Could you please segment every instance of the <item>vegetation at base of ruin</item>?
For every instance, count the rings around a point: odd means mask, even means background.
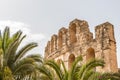
[[[37,44],[33,42],[31,43],[29,43],[20,49],[19,48],[20,45],[26,36],[22,34],[22,31],[17,31],[14,35],[10,36],[10,32],[9,27],[6,27],[3,33],[0,34],[0,80],[120,80],[120,72],[116,73],[100,73],[95,71],[95,68],[99,66],[102,67],[104,67],[104,63],[105,64],[103,60],[99,60],[97,59],[91,60],[83,64],[82,62],[83,60],[82,56],[78,56],[72,64],[71,68],[68,71],[63,61],[59,61],[61,62],[59,64],[52,60],[47,60],[43,59],[40,55],[36,54],[29,55],[25,55],[29,53],[27,52],[36,47],[37,47]]]
[[[56,63],[54,60],[45,60],[43,65],[41,69],[41,67],[39,67],[39,70],[41,70],[40,72],[42,73],[43,71],[44,76],[44,80],[116,80],[120,80],[120,73],[100,73],[95,71],[95,68],[99,66],[102,67],[104,67],[104,63],[105,64],[103,60],[94,59],[87,62],[88,63],[83,64],[81,63],[82,61],[82,56],[80,56],[76,58],[72,65],[71,69],[67,70],[64,63],[63,62],[63,61],[60,62],[61,64]],[[46,76],[46,79],[45,78]]]

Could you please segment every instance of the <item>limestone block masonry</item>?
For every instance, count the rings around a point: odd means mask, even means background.
[[[116,72],[118,71],[116,55],[116,41],[114,35],[114,28],[112,24],[108,22],[106,22],[95,27],[95,37],[93,40],[93,33],[90,32],[88,23],[84,20],[80,20],[76,19],[72,21],[71,21],[69,25],[68,29],[64,28],[64,27],[59,30],[57,35],[55,34],[52,36],[50,42],[49,40],[45,49],[45,52],[44,57],[47,59],[53,59],[57,62],[59,63],[61,59],[62,60],[63,60],[67,69],[70,69],[71,67],[71,65],[77,56],[82,55],[84,55],[83,58],[84,59],[83,62],[84,63],[93,58],[102,59],[106,62],[105,67],[101,68],[102,67],[98,67],[97,66],[96,71],[103,72]]]

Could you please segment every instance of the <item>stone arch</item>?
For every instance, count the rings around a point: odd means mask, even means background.
[[[68,58],[68,69],[71,69],[72,64],[75,60],[75,55],[74,54],[70,54]]]
[[[90,48],[87,49],[86,60],[87,61],[92,60],[90,59],[95,59],[95,50],[94,49],[90,47]]]
[[[71,24],[69,28],[70,40],[70,44],[75,43],[77,41],[76,34],[76,24],[74,23],[72,24]]]

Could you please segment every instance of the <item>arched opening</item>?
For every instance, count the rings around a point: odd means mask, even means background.
[[[95,59],[95,52],[93,48],[88,48],[87,51],[86,57],[86,61],[88,61],[92,59]]]
[[[57,63],[60,67],[61,61],[61,59],[58,59],[57,62]]]
[[[69,28],[70,40],[70,44],[75,43],[77,41],[76,34],[76,24],[73,23]]]
[[[71,67],[74,61],[75,61],[75,57],[74,54],[70,54],[68,60],[68,69],[71,69]]]
[[[86,62],[91,61],[89,60],[95,59],[95,52],[93,48],[88,48],[87,51],[86,58]],[[93,71],[96,71],[96,68],[94,68]]]

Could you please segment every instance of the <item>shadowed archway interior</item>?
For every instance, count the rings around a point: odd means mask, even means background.
[[[95,59],[95,52],[93,48],[88,48],[87,51],[86,57],[86,61],[88,61],[92,59]]]
[[[70,54],[68,60],[68,69],[71,69],[72,64],[75,60],[75,55],[74,54]]]

